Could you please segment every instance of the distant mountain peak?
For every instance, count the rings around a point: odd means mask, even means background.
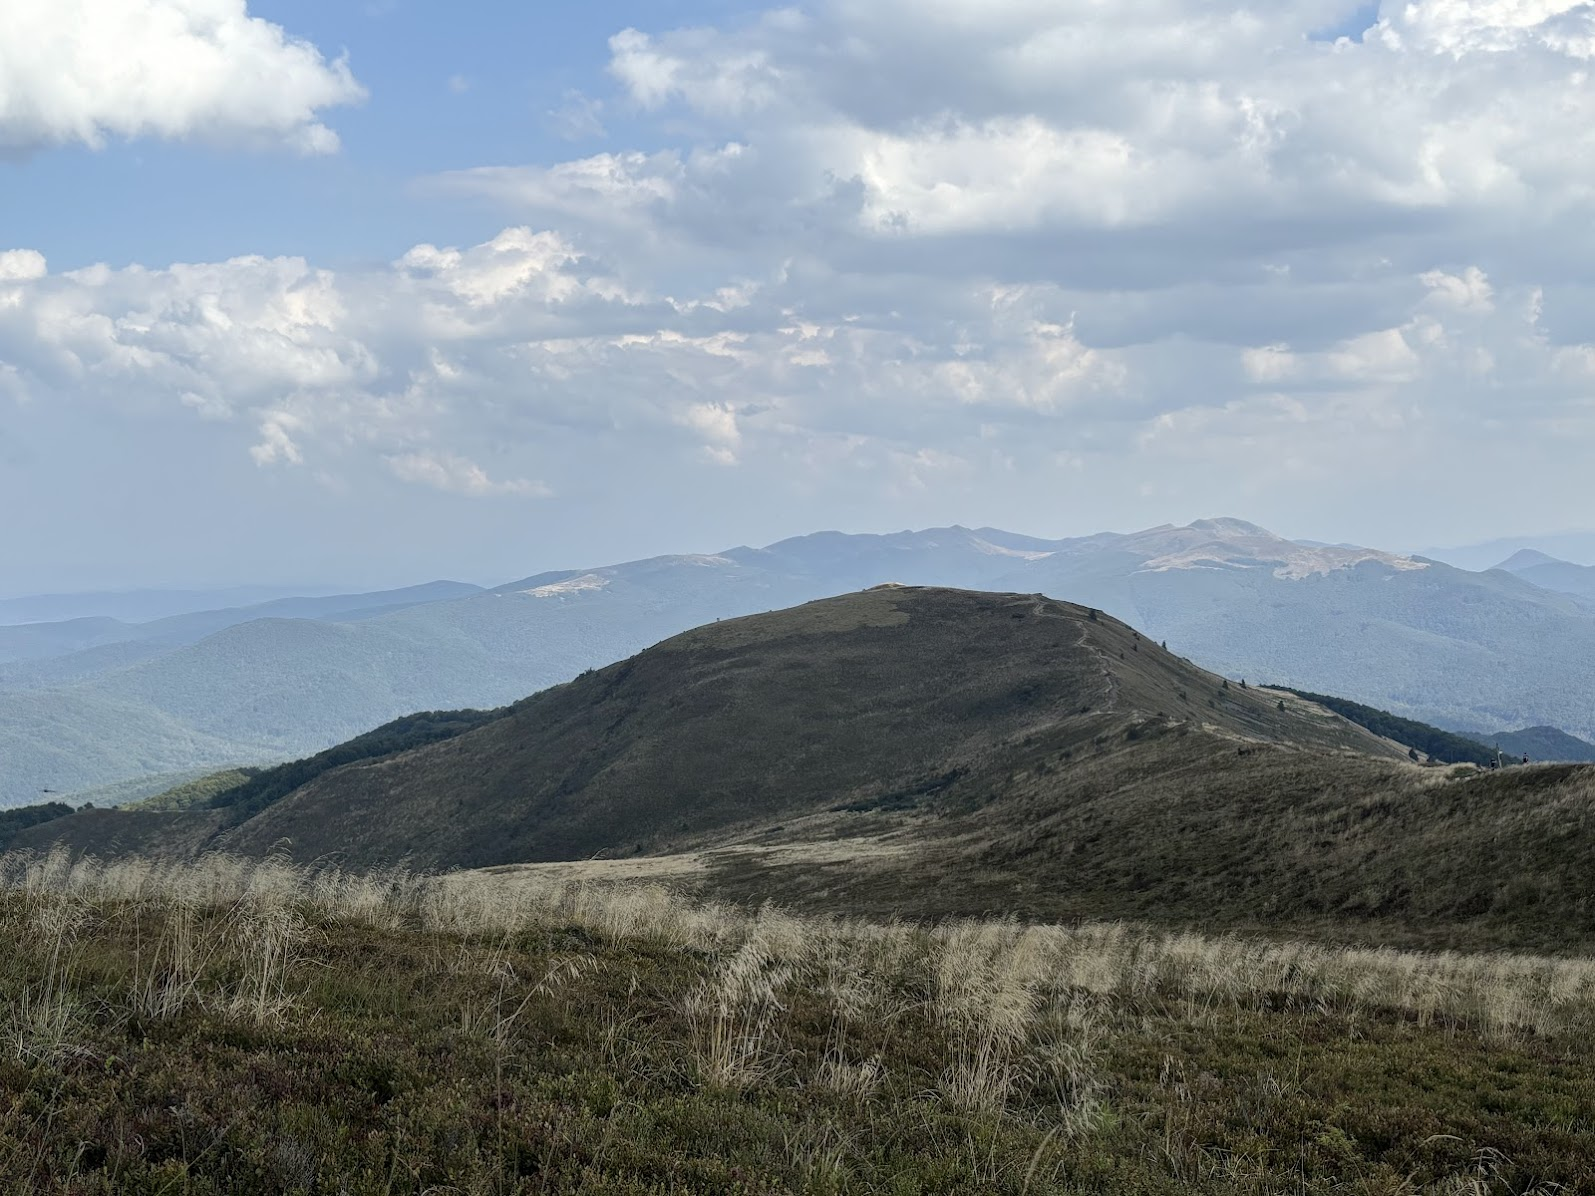
[[[526,589],[519,592],[537,598],[563,598],[586,592],[604,589],[609,583],[607,579],[594,573],[587,573],[563,580]]]
[[[1548,565],[1563,565],[1569,563],[1535,549],[1526,548],[1518,551],[1492,568],[1498,570],[1515,573],[1539,566]]]
[[[1130,536],[1149,555],[1142,568],[1154,572],[1182,569],[1270,569],[1274,576],[1283,580],[1299,580],[1372,562],[1397,570],[1428,569],[1427,563],[1373,549],[1342,545],[1312,545],[1288,540],[1251,522],[1231,517],[1197,519],[1185,528],[1158,527]]]
[[[1277,539],[1281,538],[1268,530],[1248,521],[1232,517],[1216,517],[1196,520],[1189,525],[1192,529],[1214,532],[1223,535],[1231,535]]]

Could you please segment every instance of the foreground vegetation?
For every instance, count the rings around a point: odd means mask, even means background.
[[[0,857],[0,926],[12,947],[0,964],[0,1190],[85,1193],[452,1192],[1550,1193],[1595,1185],[1595,961],[1340,949],[1096,924],[1067,928],[966,921],[918,927],[691,904],[660,889],[620,889],[511,876],[364,876],[213,857],[188,865],[77,862],[63,855]]]

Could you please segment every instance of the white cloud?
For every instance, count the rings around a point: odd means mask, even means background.
[[[0,282],[9,281],[29,281],[43,277],[47,272],[47,262],[43,255],[33,250],[11,250],[0,252]]]
[[[846,281],[789,271],[730,284],[711,274],[700,293],[658,294],[622,278],[560,234],[512,226],[479,246],[417,246],[386,268],[335,273],[292,258],[41,273],[38,256],[12,251],[0,303],[0,352],[10,391],[62,411],[108,404],[126,417],[202,420],[222,447],[313,484],[367,485],[382,477],[467,496],[568,494],[592,486],[595,458],[616,487],[706,460],[733,466],[755,491],[821,487],[851,500],[910,504],[1021,489],[1038,478],[1088,494],[1132,490],[1154,507],[1184,486],[1211,486],[1215,469],[1242,488],[1288,461],[1328,485],[1372,438],[1416,439],[1410,452],[1446,453],[1499,413],[1519,430],[1563,428],[1585,405],[1595,345],[1552,341],[1544,323],[1563,309],[1538,287],[1504,286],[1468,266],[1393,280],[1404,296],[1388,319],[1315,345],[1310,337],[1238,345],[1158,335],[1113,346],[1090,344],[1080,325],[1089,310],[1142,303],[1136,292],[1081,292],[1050,283]],[[1277,280],[1242,305],[1260,306],[1296,283]],[[1188,314],[1215,300],[1196,296],[1177,305]]]
[[[759,45],[731,43],[711,30],[684,31],[662,43],[635,29],[627,29],[610,38],[610,73],[625,87],[632,100],[645,109],[656,109],[675,99],[683,99],[696,108],[730,116],[771,102],[784,80],[784,73],[772,63],[769,50]],[[787,11],[774,16],[773,24],[800,35],[807,23]]]
[[[573,141],[604,136],[606,132],[603,122],[604,105],[602,101],[587,96],[577,90],[568,90],[564,93],[562,105],[546,114],[548,127],[560,137]]]
[[[267,466],[277,463],[297,465],[304,463],[299,447],[292,438],[291,432],[300,424],[294,415],[286,412],[269,412],[262,418],[259,429],[260,440],[248,450],[256,465]],[[186,405],[194,405],[185,394],[182,398]]]
[[[394,476],[404,481],[425,485],[442,491],[474,497],[509,495],[547,497],[550,492],[543,484],[521,479],[493,481],[477,463],[451,453],[412,452],[385,457],[386,462]]]
[[[1475,311],[1486,315],[1494,310],[1493,290],[1484,272],[1476,266],[1470,266],[1456,276],[1440,270],[1429,271],[1420,275],[1420,281],[1430,289],[1432,301],[1440,306],[1460,311]]]
[[[484,196],[513,207],[544,213],[556,213],[571,220],[635,226],[650,219],[650,211],[664,211],[684,198],[701,197],[721,178],[742,150],[734,144],[682,155],[673,151],[604,153],[547,167],[482,167],[440,175],[433,182],[444,190]]]
[[[536,233],[521,226],[505,230],[489,242],[464,252],[453,248],[441,250],[429,244],[415,246],[400,259],[399,267],[412,281],[427,280],[453,298],[463,300],[472,308],[488,308],[524,291],[547,303],[570,299],[580,291],[582,285],[564,271],[580,257],[570,244],[554,233]]]
[[[1308,35],[1351,16],[1357,5],[1326,0],[1221,8],[1177,0],[1033,2],[1029,0],[828,0],[801,14],[784,8],[731,30],[625,31],[611,40],[611,73],[637,108],[701,132],[694,154],[732,143],[747,151],[721,164],[720,180],[694,179],[681,151],[604,156],[524,175],[519,199],[529,208],[554,207],[576,175],[600,176],[583,200],[632,206],[642,183],[669,224],[711,237],[726,224],[695,223],[682,208],[732,207],[732,222],[891,237],[1148,229],[1206,239],[1228,259],[1293,248],[1309,228],[1338,242],[1410,227],[1413,212],[1453,212],[1470,217],[1513,211],[1545,221],[1589,196],[1580,163],[1595,151],[1595,96],[1585,78],[1595,7],[1569,0],[1442,0],[1390,5],[1365,41],[1326,45]],[[1440,235],[1468,245],[1479,229],[1433,220],[1434,230],[1413,240],[1420,254]],[[1172,247],[1170,269],[1208,259],[1196,246]],[[503,175],[476,180],[511,199]]]
[[[1411,42],[1427,49],[1456,56],[1478,52],[1499,53],[1541,46],[1578,58],[1592,58],[1589,0],[1420,0],[1403,4],[1397,13],[1381,22],[1380,33],[1396,44]]]
[[[1351,0],[1308,0],[1226,9],[1187,0],[827,0],[726,28],[623,33],[611,43],[613,94],[571,104],[625,119],[637,142],[556,161],[458,171],[431,181],[445,193],[485,196],[509,212],[504,231],[473,246],[416,245],[386,266],[335,272],[294,257],[52,273],[30,250],[0,255],[0,363],[34,408],[98,403],[185,420],[284,487],[324,479],[482,495],[551,492],[574,506],[647,505],[650,518],[814,504],[814,525],[886,506],[903,522],[983,518],[1046,529],[1056,513],[1114,510],[1122,523],[1212,512],[1366,508],[1376,528],[1402,505],[1497,520],[1540,501],[1551,476],[1575,479],[1590,453],[1595,264],[1586,160],[1595,160],[1595,106],[1584,46],[1592,8],[1541,1],[1389,4],[1361,42],[1313,39],[1359,10]]]
[[[328,62],[316,47],[247,12],[245,0],[7,0],[0,8],[0,148],[25,151],[72,142],[98,147],[109,137],[201,138],[285,144],[304,153],[328,153],[338,149],[338,136],[318,118],[322,109],[363,99],[365,93],[343,60]]]
[[[1296,371],[1297,365],[1295,357],[1286,344],[1271,344],[1266,346],[1248,347],[1242,351],[1242,365],[1248,378],[1253,382],[1275,384],[1289,380]]]
[[[697,433],[705,442],[703,451],[708,458],[722,465],[733,465],[738,463],[737,451],[741,441],[741,433],[737,420],[737,411],[728,403],[705,402],[690,404],[677,415],[677,421]]]

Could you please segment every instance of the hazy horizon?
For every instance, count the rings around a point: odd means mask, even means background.
[[[407,564],[398,562],[390,572],[359,576],[332,575],[311,579],[286,572],[275,576],[265,569],[260,574],[211,579],[200,576],[132,582],[107,581],[74,586],[0,589],[0,602],[47,597],[74,597],[106,594],[190,592],[223,595],[233,591],[260,591],[260,595],[228,604],[247,605],[280,597],[379,591],[444,579],[490,588],[542,572],[600,567],[660,556],[722,552],[738,546],[762,547],[793,537],[773,535],[732,543],[662,543],[635,553],[563,559],[532,559],[503,573],[450,574],[427,566],[420,557]],[[1595,532],[1574,530],[1508,537],[1466,544],[1409,546],[1351,540],[1343,536],[1295,535],[1260,524],[1285,539],[1328,544],[1349,544],[1407,555],[1422,555],[1473,571],[1491,568],[1522,548],[1535,548],[1576,564],[1595,564]],[[917,527],[810,528],[793,536],[837,531],[845,534],[884,535],[959,526],[971,529],[985,527],[1042,540],[1061,540],[1104,532],[1130,534],[1163,525],[1183,526],[1192,520],[1165,520],[1140,527],[1099,527],[1057,535],[1032,527],[958,522]],[[1247,518],[1233,513],[1210,513],[1195,518]]]

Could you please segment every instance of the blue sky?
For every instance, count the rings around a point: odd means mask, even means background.
[[[703,551],[830,527],[876,531],[956,522],[1061,536],[1233,513],[1292,535],[1402,549],[1589,526],[1584,466],[1595,445],[1595,222],[1585,163],[1595,159],[1595,7],[1584,0],[1214,3],[1209,0],[818,0],[779,7],[706,1],[548,5],[138,0],[10,0],[0,14],[0,506],[23,513],[0,530],[0,593],[111,585],[271,582],[400,583],[443,574],[484,581],[656,552]]]
[[[369,98],[336,111],[334,122],[343,151],[327,157],[146,138],[112,141],[100,150],[64,145],[0,166],[9,174],[0,212],[9,240],[40,250],[56,266],[216,260],[244,253],[304,255],[331,266],[388,260],[419,240],[471,244],[501,229],[503,218],[482,205],[441,199],[412,184],[432,173],[483,165],[553,162],[572,156],[573,144],[554,115],[569,105],[568,92],[607,93],[608,37],[634,23],[677,25],[737,18],[744,5],[675,0],[587,5],[480,2],[467,7],[407,0],[284,2],[250,4],[248,12],[313,43],[331,58],[345,53]],[[616,141],[652,146],[661,140],[657,131],[616,109],[605,119]]]

